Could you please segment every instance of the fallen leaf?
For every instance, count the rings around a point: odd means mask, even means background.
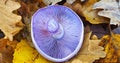
[[[109,23],[109,19],[102,17],[98,16],[97,14],[98,10],[96,10],[92,9],[93,5],[93,4],[97,2],[97,0],[88,0],[88,1],[82,4],[81,4],[77,2],[73,3],[72,5],[66,2],[65,4],[64,2],[64,6],[66,6],[70,8],[76,12],[77,14],[83,16],[81,17],[85,17],[86,20],[83,20],[86,21],[87,20],[89,22],[92,24],[98,24],[105,23]]]
[[[85,2],[87,0],[80,0],[81,2]]]
[[[105,48],[106,56],[106,57],[99,60],[95,61],[95,63],[118,63],[118,52],[116,52],[117,50],[115,48],[113,43],[114,43],[111,37],[112,36],[106,35],[102,37],[101,42],[102,43],[101,46],[103,46]]]
[[[120,34],[112,34],[112,39],[113,43],[117,49],[120,49]]]
[[[19,32],[23,27],[23,25],[21,21],[21,16],[19,16],[13,13],[12,12],[20,7],[20,4],[11,0],[1,0],[0,3],[0,17],[1,15],[0,20],[0,27],[1,31],[5,34],[5,38],[9,38],[10,42],[11,41],[13,40],[13,36]]]
[[[66,0],[67,3],[71,4],[77,0]]]
[[[13,53],[17,43],[17,41],[10,41],[6,39],[0,39],[0,53],[2,55],[2,58],[0,58],[0,60],[2,60],[2,63],[12,63],[12,59],[13,59]],[[1,57],[1,56],[0,57]]]
[[[120,11],[119,5],[120,7],[120,2],[117,2],[117,0],[100,0],[100,1],[94,4],[93,9],[104,9],[100,11],[99,10],[98,15],[101,16],[105,17],[110,18],[110,24],[119,25],[120,25],[120,13],[119,9]],[[118,1],[119,1],[120,0],[118,0]]]
[[[119,49],[115,52],[117,52],[117,56],[119,57],[118,59],[120,59],[120,53],[120,49]]]
[[[97,15],[98,10],[96,10],[92,9],[94,3],[95,3],[99,0],[90,0],[86,1],[86,2],[82,4],[78,2],[73,3],[72,5],[68,3],[63,4],[66,6],[67,6],[75,11],[77,14],[82,16],[85,17],[86,20],[92,24],[98,24],[105,23],[109,23],[109,19],[102,17],[101,17]]]
[[[43,0],[43,2],[47,5],[54,5],[58,3],[59,2],[64,1],[62,0]],[[67,0],[64,2],[71,4],[77,0]]]
[[[103,50],[104,48],[100,46],[99,45],[99,44],[101,40],[98,40],[98,39],[94,37],[94,40],[91,40],[90,37],[92,32],[89,32],[85,34],[85,38],[82,46],[79,52],[78,53],[74,58],[67,62],[65,63],[91,63],[95,61],[96,60],[101,59],[99,58],[103,58],[107,55],[106,54]],[[86,59],[86,57],[87,57],[87,58]],[[88,60],[88,58],[89,58],[89,59]]]
[[[21,42],[17,44],[15,51],[13,57],[14,55],[13,62],[14,63],[40,63],[38,62],[45,63],[51,63],[51,62],[45,59],[33,48],[28,44],[26,40],[21,40]]]
[[[31,18],[33,14],[34,13],[40,8],[46,6],[45,3],[44,5],[42,0],[28,0],[24,1],[22,0],[18,0],[18,1],[21,5],[21,6],[18,10],[19,14],[22,16],[22,20],[25,25],[23,29],[18,33],[20,34],[18,34],[13,38],[19,41],[22,39],[26,39],[31,45],[33,45],[32,42],[30,33],[31,33],[30,29],[31,31]]]
[[[92,9],[94,3],[95,3],[99,0],[89,0],[83,4],[82,5],[82,10],[81,8],[82,12],[84,18],[85,17],[86,20],[93,24],[98,24],[105,23],[109,23],[109,19],[104,18],[97,15],[98,10],[96,10]]]
[[[70,8],[75,12],[80,15],[84,15],[82,13],[82,5],[80,3],[76,3],[76,2],[72,4],[72,5],[66,2],[67,3],[62,4],[65,6],[69,7]]]
[[[50,5],[50,4],[54,5],[59,2],[63,0],[43,0],[43,1],[46,5]]]
[[[2,62],[2,54],[0,52],[0,63]]]

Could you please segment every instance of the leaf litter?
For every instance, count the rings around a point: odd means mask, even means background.
[[[19,7],[20,9],[20,4],[17,2],[16,2],[9,0],[1,0],[0,3],[0,16],[3,16],[1,17],[0,18],[0,26],[1,24],[0,29],[5,35],[5,38],[9,38],[10,42],[11,41],[13,40],[13,36],[19,32],[23,27],[23,23],[21,21],[21,16],[18,15],[13,13],[13,11],[18,9]]]
[[[21,27],[18,27],[19,29],[20,30],[14,34],[12,34],[8,37],[8,35],[6,35],[4,31],[2,31],[5,35],[5,36],[9,38],[10,40],[13,40],[13,41],[12,42],[8,40],[2,38],[0,41],[0,61],[5,62],[5,61],[11,63],[12,61],[18,61],[19,58],[20,60],[20,55],[21,55],[25,54],[23,53],[18,54],[19,51],[22,50],[22,48],[16,47],[16,45],[20,45],[22,42],[21,47],[25,45],[28,47],[24,50],[29,53],[33,52],[36,50],[31,46],[30,46],[29,42],[31,42],[30,33],[30,23],[32,14],[38,9],[42,7],[46,6],[45,3],[44,4],[42,0],[31,0],[33,1],[27,0],[16,0],[18,1],[17,5],[18,6],[16,9],[12,10],[13,7],[6,7],[6,9],[11,9],[11,11],[12,12],[7,11],[11,14],[15,14],[13,12],[14,10],[18,10],[16,11],[19,12],[14,15],[17,16],[21,17],[18,21],[18,22],[22,23],[18,25]],[[113,31],[107,31],[104,33],[103,34],[102,33],[98,31],[97,32],[95,36],[94,34],[95,28],[93,27],[89,29],[94,32],[93,33],[89,31],[90,32],[86,32],[89,30],[85,30],[86,34],[85,32],[85,37],[83,45],[81,49],[77,55],[70,60],[65,63],[94,63],[92,62],[96,63],[100,62],[101,63],[107,63],[112,62],[116,63],[120,62],[119,59],[120,59],[120,55],[119,34],[111,34],[109,33]],[[89,23],[85,23],[87,21],[91,23],[90,25],[96,24],[94,25],[94,26],[98,27],[98,29],[95,30],[99,30],[101,27],[100,28],[97,26],[96,25],[100,25],[103,23],[107,23],[109,26],[109,23],[115,25],[119,25],[119,21],[118,20],[119,16],[116,16],[116,13],[119,13],[117,7],[118,6],[111,6],[109,5],[113,5],[115,0],[102,0],[101,1],[96,0],[87,0],[83,2],[82,0],[81,1],[81,2],[77,0],[75,1],[73,0],[72,3],[73,4],[66,2],[65,1],[64,5],[67,6],[72,9],[83,19],[84,25],[88,25],[88,24]],[[35,57],[37,53],[38,54],[37,50],[34,55],[32,55],[28,58],[26,52],[26,58],[21,59],[24,61],[27,61],[24,59],[31,59],[35,54]],[[102,15],[99,16],[99,12],[103,11],[104,9],[106,13],[106,11],[106,9],[108,10],[107,12],[109,12],[108,14]],[[38,63],[43,60],[40,57],[40,55],[36,56],[39,57],[33,62]],[[95,9],[99,9],[100,10],[95,10],[94,5],[96,4],[98,5],[98,8]],[[98,34],[102,34],[103,35],[100,36],[103,37],[98,39]],[[8,0],[8,1],[7,3],[10,1],[12,2],[8,4],[10,4],[14,2],[11,0]],[[14,41],[11,37],[12,37],[15,36]],[[15,59],[13,60],[13,51],[14,53],[14,57]],[[0,1],[0,2],[5,1],[7,1],[7,0],[4,0]],[[107,4],[105,5],[101,5],[102,3]],[[29,47],[32,50],[28,51]],[[14,51],[14,50],[18,50],[16,49],[20,50],[15,52]],[[16,41],[18,38],[20,42]],[[24,22],[24,28],[22,29],[23,25]],[[99,5],[96,3],[99,3],[100,2],[100,5]],[[7,46],[9,48],[6,48],[6,44]],[[87,58],[91,58],[92,59],[87,59]],[[21,5],[19,6],[19,2]],[[7,14],[3,14],[1,15],[5,15]],[[115,16],[111,15],[114,14]],[[112,18],[111,17],[114,17],[114,19]],[[109,20],[108,17],[109,18],[110,18],[110,21]],[[21,31],[20,31],[21,29],[23,30]],[[20,15],[15,15],[18,14]],[[25,39],[27,40],[22,40]],[[11,52],[6,52],[9,51]],[[6,56],[9,55],[8,57]],[[32,61],[34,60],[29,60]],[[47,63],[49,62],[44,62]],[[108,18],[106,18],[107,16]],[[14,42],[15,40],[15,44]],[[109,2],[106,2],[107,1]],[[112,1],[114,2],[111,2]],[[112,8],[109,8],[110,7]],[[102,17],[103,16],[105,17]],[[106,35],[107,34],[109,35]]]

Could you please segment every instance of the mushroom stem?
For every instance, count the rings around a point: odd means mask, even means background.
[[[49,21],[48,22],[47,27],[49,32],[52,33],[53,38],[57,39],[61,39],[62,38],[64,34],[64,30],[61,24],[60,24],[56,21],[53,19]]]

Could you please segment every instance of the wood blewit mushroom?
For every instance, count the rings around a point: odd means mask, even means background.
[[[77,54],[77,53],[81,47],[83,40],[84,29],[83,24],[81,20],[77,14],[73,11],[67,7],[59,5],[50,5],[52,6],[45,7],[40,9],[36,12],[35,13],[32,17],[31,28],[31,34],[33,43],[35,46],[35,47],[41,55],[49,60],[56,62],[61,62],[66,61],[71,58],[76,54]]]

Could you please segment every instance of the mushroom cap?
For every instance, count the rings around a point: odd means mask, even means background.
[[[76,55],[79,50],[81,47],[83,40],[84,29],[83,24],[81,20],[77,14],[69,8],[65,6],[57,5],[53,5],[49,6],[46,7],[42,8],[41,8],[36,12],[35,13],[32,17],[31,28],[31,34],[33,43],[35,46],[35,47],[41,55],[49,60],[56,62],[61,62],[66,61],[71,58],[75,55]]]

